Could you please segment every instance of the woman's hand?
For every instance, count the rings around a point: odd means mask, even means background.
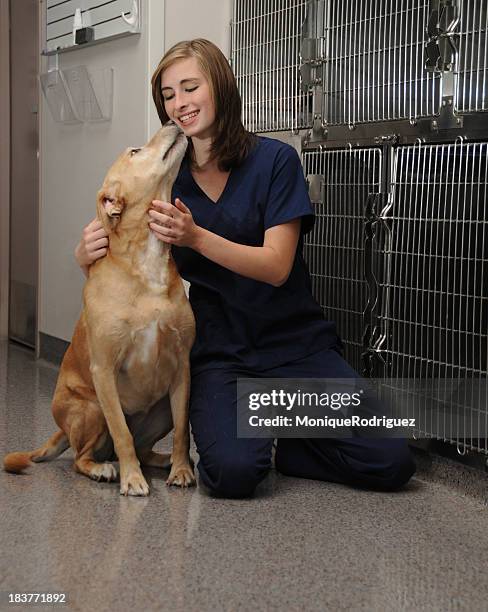
[[[88,267],[97,260],[105,256],[108,251],[109,242],[108,235],[100,221],[95,217],[83,230],[81,241],[77,246],[75,250],[75,257],[79,265],[87,276]]]
[[[193,248],[195,248],[198,240],[201,228],[194,223],[192,215],[190,211],[180,199],[176,198],[174,207],[171,203],[155,200],[152,203],[153,208],[149,209],[149,214],[152,220],[149,225],[155,236],[160,240],[166,243]]]

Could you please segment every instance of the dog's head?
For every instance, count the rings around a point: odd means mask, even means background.
[[[163,190],[170,193],[178,172],[187,147],[187,139],[183,132],[173,122],[167,122],[152,138],[144,147],[130,147],[123,152],[108,171],[102,186],[97,195],[97,206],[98,216],[107,232],[111,232],[118,224],[122,216],[129,214],[130,209],[138,208],[145,212],[153,199],[160,197]]]

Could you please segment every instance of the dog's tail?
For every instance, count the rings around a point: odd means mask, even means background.
[[[67,437],[64,432],[58,431],[39,449],[29,452],[15,452],[7,454],[4,458],[3,462],[4,468],[7,472],[20,473],[34,462],[48,461],[62,454],[70,445]]]

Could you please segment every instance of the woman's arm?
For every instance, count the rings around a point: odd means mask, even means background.
[[[202,228],[198,229],[197,240],[194,249],[209,259],[241,275],[277,286],[284,284],[288,278],[293,264],[300,231],[300,219],[296,219],[287,223],[275,226],[266,230],[262,247],[248,246],[233,242]]]
[[[151,229],[158,239],[166,243],[189,247],[216,263],[240,275],[277,286],[284,284],[289,276],[294,260],[300,232],[300,218],[272,227],[265,231],[263,246],[257,247],[244,245],[230,241],[195,224],[189,209],[177,198],[174,206],[170,203],[154,200],[153,207],[158,210],[150,209],[149,214],[154,221],[149,224]]]

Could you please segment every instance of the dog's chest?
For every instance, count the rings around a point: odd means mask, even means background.
[[[128,357],[124,361],[123,369],[128,371],[133,363],[138,362],[142,365],[151,365],[157,358],[157,354],[159,347],[159,322],[156,319],[143,329],[132,332],[131,336],[132,344]]]
[[[147,409],[156,401],[168,392],[170,382],[174,377],[178,362],[178,355],[181,349],[181,339],[177,328],[170,324],[163,318],[156,318],[143,326],[132,330],[129,345],[120,368],[117,383],[119,394],[124,412],[128,414]]]

